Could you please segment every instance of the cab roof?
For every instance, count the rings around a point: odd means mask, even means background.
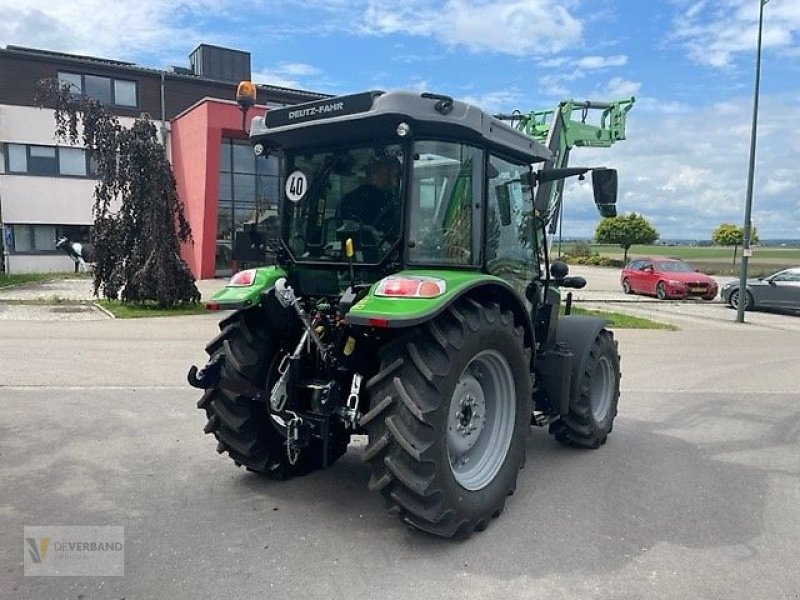
[[[530,163],[548,160],[552,155],[548,148],[521,132],[472,105],[440,95],[402,91],[387,92],[370,91],[357,94],[336,97],[270,110],[262,117],[255,117],[252,121],[250,136],[253,144],[260,143],[268,148],[285,150],[392,139],[399,141],[403,139],[398,133],[398,125],[405,122],[410,128],[409,135],[418,138],[449,139],[485,146],[502,154]]]

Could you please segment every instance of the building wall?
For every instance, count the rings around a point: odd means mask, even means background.
[[[25,254],[14,254],[6,256],[8,273],[26,273],[57,272],[61,273],[74,271],[74,262],[64,253],[48,255],[36,254],[31,255]]]
[[[185,213],[192,229],[194,243],[183,246],[182,254],[195,276],[201,279],[214,277],[217,227],[217,199],[219,183],[220,145],[223,137],[247,138],[241,128],[241,113],[235,103],[207,98],[187,110],[172,121],[172,158],[179,196],[184,204]],[[263,113],[264,107],[257,107],[251,114]]]
[[[2,198],[3,219],[5,224],[89,224],[93,223],[92,214],[94,180],[88,179],[47,177],[23,175],[5,175],[0,178],[0,194]]]

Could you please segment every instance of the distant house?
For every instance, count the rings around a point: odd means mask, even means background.
[[[73,268],[70,258],[55,248],[56,240],[63,236],[78,241],[88,241],[91,227],[94,183],[92,157],[85,148],[68,146],[55,140],[53,112],[35,107],[34,90],[37,80],[56,77],[75,91],[101,100],[126,124],[145,112],[158,124],[167,146],[182,199],[193,231],[194,245],[184,248],[184,255],[196,276],[207,277],[230,272],[234,258],[232,252],[235,233],[246,225],[258,224],[277,202],[278,172],[275,159],[256,161],[242,130],[241,112],[232,100],[237,82],[251,77],[250,53],[202,44],[190,56],[189,66],[158,70],[121,61],[12,46],[0,50],[0,223],[5,272],[67,271]],[[328,97],[324,94],[258,84],[258,111]]]

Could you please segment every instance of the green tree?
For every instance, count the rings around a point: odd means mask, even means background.
[[[102,292],[105,297],[138,304],[154,303],[163,308],[199,302],[200,296],[194,277],[179,254],[180,242],[191,242],[191,231],[178,196],[174,176],[163,145],[158,139],[156,128],[147,115],[140,116],[130,127],[126,127],[98,101],[83,95],[77,95],[54,79],[39,81],[36,92],[37,103],[54,107],[57,139],[84,146],[91,152],[96,168],[97,183],[95,187],[93,212],[94,224],[92,239],[95,249],[94,293]]]
[[[712,240],[716,245],[725,246],[734,246],[733,261],[735,265],[738,246],[743,245],[744,231],[743,227],[729,223],[722,223],[713,230],[712,235]],[[753,243],[757,243],[759,240],[756,228],[752,226],[750,240]]]
[[[626,215],[602,219],[595,230],[595,240],[599,243],[616,244],[624,249],[624,259],[627,263],[628,250],[635,244],[651,244],[659,238],[658,232],[643,216],[635,213],[631,213]]]

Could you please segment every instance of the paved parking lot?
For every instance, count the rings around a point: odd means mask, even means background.
[[[205,418],[194,406],[198,394],[184,383],[187,366],[204,360],[203,345],[214,333],[218,314],[165,319],[82,321],[5,321],[0,324],[0,482],[0,598],[249,598],[253,597],[412,598],[797,598],[800,591],[797,557],[800,550],[800,404],[796,365],[800,363],[800,332],[761,326],[709,327],[686,325],[679,331],[617,331],[622,355],[623,385],[619,419],[607,445],[597,451],[578,451],[555,444],[544,431],[534,430],[528,445],[528,463],[503,516],[467,542],[447,542],[409,531],[384,509],[380,497],[365,490],[368,472],[355,447],[331,469],[284,483],[270,482],[238,469],[214,451],[215,442],[201,433]],[[126,554],[124,578],[24,578],[22,526],[48,524],[125,526]]]

